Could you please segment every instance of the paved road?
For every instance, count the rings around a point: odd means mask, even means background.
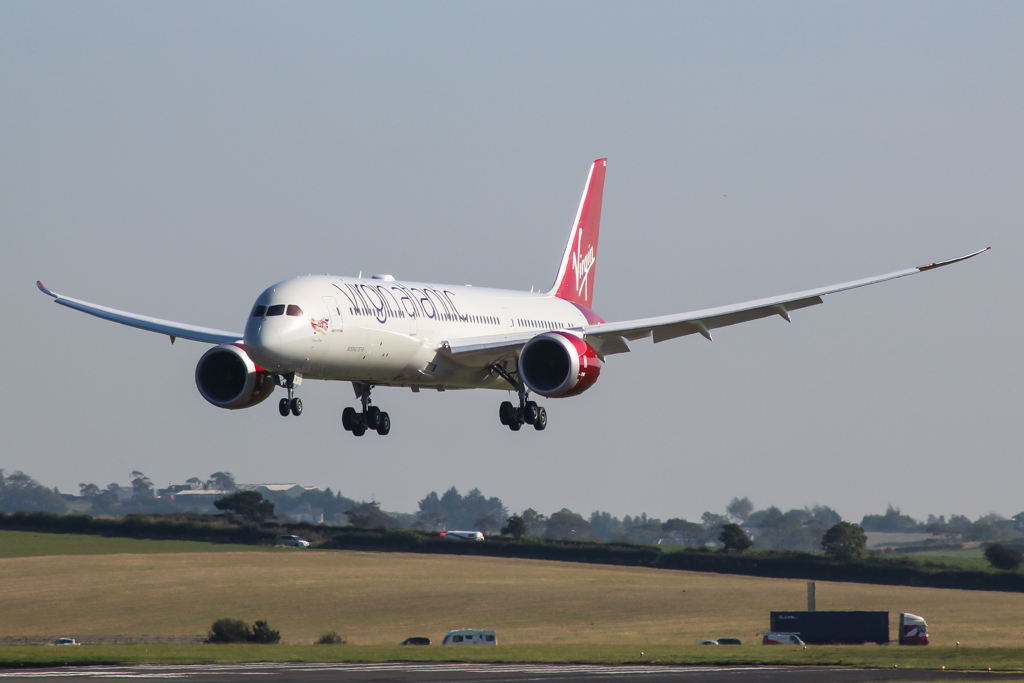
[[[613,683],[852,683],[883,681],[928,681],[961,680],[997,681],[1024,680],[1024,674],[1012,674],[835,668],[630,666],[519,664],[382,663],[376,664],[310,664],[237,664],[180,666],[166,665],[0,670],[0,679],[46,679],[47,683],[63,681],[79,683],[84,679],[112,680],[117,679],[185,679],[199,683],[230,683],[234,681],[288,683],[448,683],[452,682],[507,683],[536,683],[568,681],[602,681]]]

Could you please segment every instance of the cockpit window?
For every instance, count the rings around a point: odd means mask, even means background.
[[[303,316],[303,311],[299,306],[295,305],[288,305],[285,313],[289,316]]]
[[[253,310],[252,317],[262,317],[265,315],[267,307],[263,305],[257,305]]]
[[[267,310],[267,316],[279,316],[284,314],[285,310],[285,304],[271,305]]]

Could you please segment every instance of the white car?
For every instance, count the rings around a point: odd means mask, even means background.
[[[281,535],[278,540],[283,545],[293,547],[304,548],[310,546],[309,542],[296,535]]]
[[[63,637],[57,639],[49,645],[80,645],[80,643],[75,640],[76,639]]]

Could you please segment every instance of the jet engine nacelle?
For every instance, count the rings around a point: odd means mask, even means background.
[[[275,385],[270,374],[254,363],[240,345],[222,344],[211,349],[203,355],[196,366],[195,379],[198,390],[207,401],[218,407],[232,410],[251,407],[263,401],[270,396],[274,389]]]
[[[594,349],[584,340],[569,333],[557,331],[540,334],[525,344],[519,358],[519,372],[525,384],[532,392],[547,397],[567,397],[577,395],[590,388],[598,378],[602,364]]]

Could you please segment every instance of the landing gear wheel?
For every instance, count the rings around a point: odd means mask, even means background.
[[[380,425],[381,413],[380,409],[375,406],[371,406],[366,409],[365,415],[367,428],[375,431]]]
[[[499,409],[499,417],[502,425],[508,426],[515,421],[515,409],[510,401],[501,402]]]
[[[517,420],[508,425],[511,430],[514,431],[519,431],[522,426],[522,423]]]
[[[545,407],[538,407],[537,412],[537,416],[533,424],[534,428],[538,431],[542,431],[546,428],[548,419]]]
[[[350,431],[354,431],[357,421],[355,409],[350,406],[344,409],[342,415],[342,424],[345,430]]]
[[[300,416],[302,413],[302,404],[301,399],[297,398],[293,398],[290,403],[290,409],[291,413],[295,416]]]
[[[538,406],[534,401],[529,401],[524,405],[522,418],[525,423],[530,424],[534,424],[537,418],[538,412]]]
[[[290,401],[288,398],[282,398],[279,403],[279,412],[281,416],[288,416],[291,410]]]
[[[360,437],[364,435],[366,429],[363,425],[359,425],[353,429],[352,432],[355,436]]]
[[[387,412],[379,412],[379,424],[377,428],[378,434],[382,436],[387,435],[390,431],[391,425],[389,416]]]

